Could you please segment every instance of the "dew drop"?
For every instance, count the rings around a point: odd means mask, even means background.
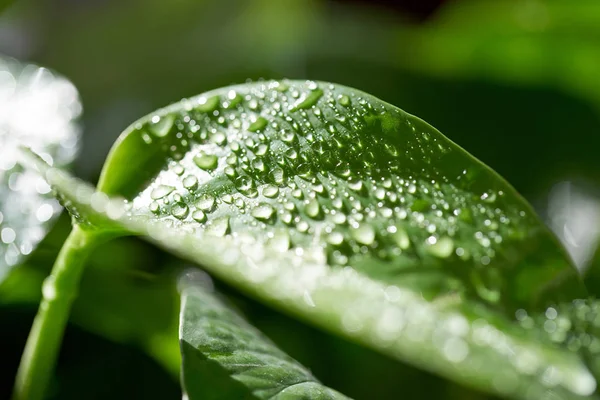
[[[306,215],[310,217],[315,219],[319,217],[321,214],[321,208],[319,202],[315,199],[311,199],[306,205],[304,209]]]
[[[179,176],[181,176],[185,171],[184,167],[179,164],[176,164],[173,168],[173,172]]]
[[[346,95],[341,95],[339,98],[339,102],[342,106],[346,107],[350,106],[351,102],[350,98]]]
[[[278,186],[270,185],[269,184],[265,186],[262,191],[263,196],[270,198],[274,198],[278,196],[279,192]]]
[[[428,243],[425,247],[428,253],[436,257],[442,258],[446,258],[453,254],[454,248],[454,242],[451,238],[447,237],[443,237],[438,239],[432,243]]]
[[[238,177],[235,181],[235,185],[238,191],[248,197],[257,197],[258,192],[254,185],[254,181],[248,176],[244,175]]]
[[[204,170],[210,171],[216,169],[218,165],[218,158],[216,155],[206,154],[205,152],[201,152],[193,158],[194,163],[200,168]]]
[[[291,213],[287,211],[285,211],[281,213],[281,220],[286,224],[291,224],[293,220],[293,217]]]
[[[219,97],[220,96],[216,95],[209,98],[207,98],[203,96],[199,98],[198,99],[198,104],[196,108],[201,111],[207,113],[211,112],[217,109],[219,102]]]
[[[151,122],[149,128],[152,134],[158,137],[164,137],[168,135],[172,128],[174,123],[174,118],[171,114],[163,117],[157,116],[152,117]]]
[[[151,212],[157,214],[160,212],[160,208],[159,204],[155,201],[153,201],[149,204],[149,208]]]
[[[224,236],[229,232],[230,226],[229,221],[229,217],[225,216],[214,220],[211,224],[207,227],[206,232],[212,235],[217,236]]]
[[[366,224],[361,224],[357,227],[350,230],[352,236],[357,242],[366,245],[370,245],[374,243],[375,237],[375,231],[370,225]]]
[[[200,223],[205,222],[207,218],[205,213],[201,210],[197,210],[192,213],[192,218],[196,221]]]
[[[327,235],[327,242],[330,244],[337,246],[343,243],[344,239],[344,235],[340,232],[336,231],[334,231]]]
[[[223,202],[227,204],[231,204],[233,201],[233,196],[229,194],[225,193],[221,198]]]
[[[172,209],[171,210],[171,214],[176,218],[180,219],[184,219],[188,216],[189,210],[188,206],[184,204],[179,203],[175,205],[174,205]]]
[[[263,156],[266,154],[267,154],[269,148],[268,144],[263,143],[259,145],[255,153],[258,156]]]
[[[215,203],[215,199],[211,195],[205,194],[200,197],[196,203],[196,205],[199,209],[204,211],[206,212],[210,212],[213,210]]]
[[[323,89],[316,88],[309,93],[302,96],[295,104],[291,111],[295,111],[301,109],[306,109],[311,107],[317,104],[318,100],[323,96]]]
[[[183,181],[183,185],[186,189],[191,190],[192,190],[196,188],[198,184],[198,181],[196,177],[192,175],[189,175],[185,177]]]
[[[213,133],[210,139],[211,141],[212,142],[216,144],[221,145],[225,144],[227,140],[227,136],[222,132],[216,132],[214,133]]]
[[[255,218],[262,221],[269,221],[273,215],[274,211],[273,207],[265,203],[257,205],[251,212],[251,215]]]
[[[3,243],[9,244],[14,242],[16,238],[16,233],[12,228],[6,227],[7,228],[3,228],[0,232],[0,239]]]
[[[282,130],[280,133],[280,137],[282,141],[288,143],[292,143],[294,140],[296,136],[294,132],[290,130]],[[287,156],[290,158],[295,158],[295,156],[293,157]]]
[[[410,246],[410,240],[408,235],[405,230],[401,228],[393,227],[393,228],[397,229],[391,235],[393,239],[400,249],[405,250]]]
[[[164,185],[158,185],[157,187],[153,189],[150,195],[150,196],[153,200],[157,200],[163,198],[175,190],[176,189],[172,186]]]
[[[256,132],[262,129],[267,126],[268,121],[264,118],[260,116],[256,118],[255,118],[248,128],[248,131],[252,132]]]
[[[256,159],[252,160],[252,166],[254,170],[260,172],[264,172],[265,170],[265,166],[263,160],[259,158],[254,158]]]
[[[273,169],[272,169],[270,173],[271,177],[275,183],[280,185],[284,183],[285,175],[285,174],[282,168],[277,167]]]
[[[345,223],[347,219],[345,214],[344,214],[340,212],[335,212],[335,214],[331,213],[333,214],[331,218],[334,223],[340,225]]]
[[[495,202],[496,198],[497,197],[495,193],[491,192],[493,193],[485,193],[481,195],[481,200],[482,200],[488,203],[492,203]]]

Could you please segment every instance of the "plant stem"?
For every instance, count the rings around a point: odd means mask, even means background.
[[[13,395],[13,400],[42,400],[45,395],[56,361],[72,304],[77,296],[81,276],[86,258],[97,243],[97,236],[75,225],[64,244],[56,260],[51,273],[45,280],[42,287],[42,299],[25,347],[17,375]]]

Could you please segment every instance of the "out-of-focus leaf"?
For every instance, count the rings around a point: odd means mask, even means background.
[[[548,224],[556,234],[570,254],[575,264],[584,276],[584,282],[590,294],[597,297],[600,295],[600,198],[597,190],[593,190],[593,185],[567,181],[555,185],[549,195],[546,216]]]
[[[155,262],[157,250],[149,253],[149,246],[137,241],[131,237],[120,241],[112,241],[105,244],[95,251],[88,264],[81,283],[78,296],[73,306],[70,321],[81,328],[99,335],[111,341],[135,346],[143,349],[169,371],[174,378],[178,377],[180,360],[177,342],[177,328],[179,304],[175,281],[177,268],[168,261],[169,257],[159,257]],[[48,275],[58,249],[43,241],[32,256],[18,268],[13,270],[0,285],[0,304],[5,307],[33,306],[39,304],[42,294],[41,288],[44,280]],[[144,269],[153,262],[160,263],[160,270],[154,266],[152,272]]]
[[[570,254],[577,268],[587,275],[589,267],[593,263],[594,255],[600,244],[600,197],[591,189],[573,182],[565,181],[555,185],[549,195],[547,214],[548,224],[555,233]]]
[[[0,58],[0,281],[11,267],[16,265],[27,256],[44,236],[50,224],[61,209],[43,178],[34,172],[24,169],[21,164],[19,146],[28,146],[52,165],[62,168],[72,161],[77,149],[79,130],[74,121],[80,114],[81,108],[76,89],[70,82],[46,69],[31,65],[25,65],[8,58]]]
[[[600,301],[593,299],[578,299],[571,302],[549,307],[542,313],[528,313],[524,310],[519,310],[516,315],[521,325],[526,329],[541,333],[540,340],[554,343],[567,348],[573,352],[578,352],[582,355],[589,367],[596,377],[600,377]]]
[[[401,65],[424,73],[447,77],[482,77],[499,81],[536,86],[555,87],[589,101],[600,111],[600,82],[597,78],[600,62],[598,47],[600,39],[600,3],[593,0],[585,0],[574,2],[556,0],[552,1],[517,1],[469,0],[457,2],[448,2],[437,15],[424,26],[401,30],[398,35],[395,60]]]
[[[4,10],[6,8],[12,4],[14,0],[0,0],[0,12],[1,14]]]
[[[182,291],[180,326],[180,342],[182,354],[182,382],[184,392],[190,400],[199,399],[250,398],[263,399],[346,399],[348,398],[324,386],[304,367],[279,349],[268,339],[213,294],[211,289],[205,287],[192,279],[188,279]]]
[[[183,101],[142,119],[125,132],[109,156],[99,185],[100,193],[52,168],[45,175],[77,217],[99,216],[134,233],[145,235],[164,248],[198,262],[215,275],[274,306],[405,361],[483,390],[530,399],[552,392],[567,399],[590,395],[597,385],[576,354],[535,343],[509,320],[517,307],[535,308],[552,301],[586,295],[579,278],[560,246],[527,205],[504,180],[423,121],[360,91],[324,83],[285,82],[256,83],[225,88]],[[544,375],[550,366],[561,378],[548,384]],[[127,196],[127,206],[106,194]]]

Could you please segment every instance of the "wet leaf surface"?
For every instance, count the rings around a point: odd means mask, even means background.
[[[45,174],[77,218],[100,226],[109,221],[201,264],[211,273],[270,304],[334,332],[459,382],[503,395],[532,398],[554,395],[567,399],[590,395],[597,385],[577,354],[539,342],[514,322],[514,311],[543,309],[551,303],[586,296],[580,279],[562,248],[520,196],[504,180],[423,121],[373,97],[350,88],[323,83],[286,81],[249,84],[219,89],[160,110],[132,125],[117,142],[107,161],[97,192],[53,168]],[[548,368],[560,378],[547,380]],[[123,195],[127,203],[106,196]]]
[[[324,386],[304,367],[280,350],[274,344],[223,302],[204,282],[194,282],[196,274],[189,274],[182,293],[180,336],[183,363],[182,368],[182,379],[184,391],[189,399],[245,398],[262,399],[346,399],[348,398]]]

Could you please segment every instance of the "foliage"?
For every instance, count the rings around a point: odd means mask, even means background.
[[[486,398],[486,393],[511,398],[594,398],[598,371],[597,302],[589,296],[571,260],[528,203],[502,178],[426,123],[370,95],[342,85],[308,81],[261,81],[211,91],[149,114],[126,129],[109,153],[97,190],[63,172],[77,148],[77,127],[72,122],[81,109],[73,85],[42,68],[47,93],[66,106],[39,113],[24,102],[34,68],[4,57],[2,66],[16,83],[0,115],[0,143],[31,148],[42,160],[25,152],[0,166],[0,313],[13,332],[11,310],[38,304],[43,281],[42,303],[21,367],[15,398],[41,397],[44,379],[52,378],[46,396],[64,398],[86,380],[65,378],[63,358],[53,379],[51,370],[67,320],[89,332],[149,355],[177,381],[181,373],[188,398],[246,398],[342,396],[316,381],[357,398],[389,398],[401,391],[409,397]],[[160,1],[103,6],[102,12],[75,6],[61,14],[34,11],[45,35],[36,39],[46,50],[33,56],[73,78],[86,101],[86,135],[76,171],[93,181],[101,158],[123,123],[168,101],[249,77],[290,75],[322,78],[357,86],[423,116],[501,173],[540,210],[582,270],[589,293],[597,295],[597,203],[594,192],[565,184],[551,192],[547,216],[542,201],[552,183],[578,176],[597,184],[594,130],[598,128],[596,10],[594,2],[454,2],[419,26],[352,6],[303,0],[278,7],[261,0],[231,2],[183,1],[166,8]],[[190,262],[211,273],[219,294],[197,282],[185,283],[178,294],[173,279]],[[67,239],[70,223],[64,217],[52,228],[59,206],[32,166],[38,168],[70,211],[76,228]],[[24,1],[9,9],[5,21],[34,14]],[[70,137],[39,136],[35,120]],[[144,373],[142,364],[126,371],[132,388]],[[142,26],[159,26],[162,34],[130,30],[133,18]],[[177,349],[177,313],[181,296],[181,349]],[[12,337],[7,329],[3,349],[19,350]],[[47,124],[52,115],[60,115],[63,126]],[[143,384],[149,393],[160,381]],[[21,111],[32,117],[24,126]]]
[[[145,235],[161,246],[196,261],[221,278],[274,305],[321,326],[412,363],[485,390],[522,397],[543,395],[551,386],[553,393],[572,398],[593,393],[595,381],[573,352],[538,344],[531,332],[521,330],[510,320],[515,310],[535,310],[551,303],[586,294],[579,277],[550,235],[521,198],[503,180],[422,121],[359,91],[324,83],[277,81],[226,88],[178,103],[131,125],[110,154],[97,192],[40,160],[35,161],[78,223],[64,248],[64,264],[69,265],[71,245],[79,260],[79,242],[89,246],[99,237],[122,235],[128,232]],[[49,303],[71,288],[59,284],[57,273]],[[549,385],[546,375],[549,367],[556,376]],[[106,194],[128,196],[125,202]],[[186,380],[194,373],[183,367]],[[493,384],[502,375],[504,385]],[[497,332],[491,341],[488,331]]]

